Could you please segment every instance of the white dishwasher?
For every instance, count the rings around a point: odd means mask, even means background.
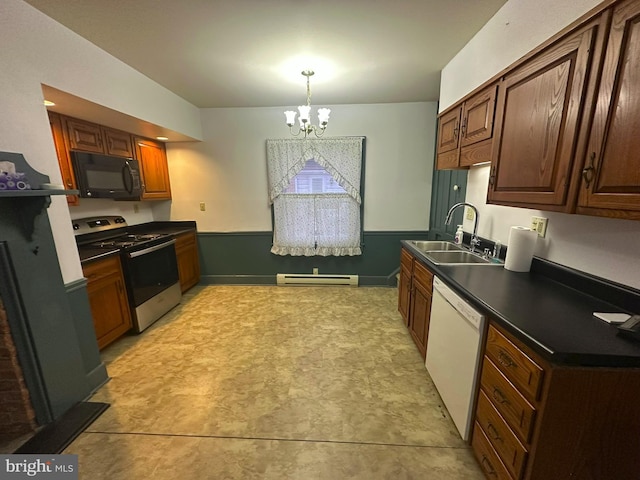
[[[469,439],[473,417],[474,392],[478,377],[479,363],[481,359],[481,344],[484,327],[485,318],[468,303],[449,288],[438,277],[434,277],[432,302],[425,365],[449,413],[462,437],[465,441]]]

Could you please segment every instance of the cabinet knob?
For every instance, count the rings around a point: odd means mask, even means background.
[[[458,191],[459,190],[459,186],[458,185],[454,185],[453,188],[454,191]]]

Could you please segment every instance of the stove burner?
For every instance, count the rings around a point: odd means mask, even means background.
[[[158,239],[167,236],[167,234],[155,234],[134,234],[122,235],[115,238],[101,241],[90,244],[92,247],[101,248],[112,248],[110,247],[126,248],[138,245]]]

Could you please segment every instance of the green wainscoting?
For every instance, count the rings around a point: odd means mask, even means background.
[[[363,255],[348,257],[302,257],[282,256],[271,254],[272,232],[198,233],[198,241],[201,269],[201,284],[275,284],[277,273],[296,273],[311,274],[314,268],[318,268],[320,274],[352,274],[359,275],[359,284],[365,286],[394,286],[396,282],[395,274],[399,271],[400,241],[408,239],[429,239],[429,231],[395,231],[391,232],[364,232]]]

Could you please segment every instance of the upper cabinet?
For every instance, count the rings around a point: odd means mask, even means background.
[[[65,117],[66,129],[70,149],[88,152],[132,158],[133,156],[132,139],[129,133],[105,127],[81,120]]]
[[[437,169],[451,169],[468,167],[475,164],[490,161],[491,153],[496,95],[496,86],[492,85],[443,113],[438,120],[437,163]]]
[[[579,174],[580,140],[584,145],[584,138],[582,121],[588,102],[592,100],[589,84],[601,50],[597,41],[603,30],[603,17],[599,17],[506,73],[499,85],[500,93],[496,108],[496,129],[493,144],[492,163],[489,183],[488,202],[501,204],[570,212],[572,208],[570,192],[577,189],[576,181],[572,180]]]
[[[171,194],[166,153],[165,147],[163,143],[139,137],[134,137],[136,158],[140,162],[142,187],[142,199],[151,200],[158,200],[171,199]]]
[[[603,67],[585,161],[581,174],[581,183],[577,211],[581,213],[635,219],[640,219],[640,0],[629,0],[614,6],[610,33],[607,44]]]
[[[70,157],[65,142],[64,130],[62,117],[57,113],[48,111],[50,125],[57,156],[62,179],[65,188],[71,190],[75,190],[77,186],[73,171]],[[79,197],[76,195],[67,195],[67,201],[69,205],[75,206],[79,204]]]

